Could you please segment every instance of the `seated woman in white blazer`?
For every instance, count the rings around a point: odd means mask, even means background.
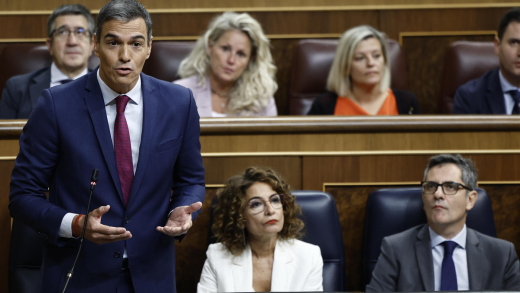
[[[220,243],[210,245],[207,252],[207,257],[197,289],[197,293],[220,292],[323,291],[323,261],[319,247],[295,239],[301,236],[304,225],[298,217],[301,213],[301,209],[295,202],[295,197],[290,193],[288,185],[272,169],[251,167],[242,174],[230,178],[224,188],[217,195],[219,200],[215,213],[215,220],[212,229]]]
[[[277,89],[275,78],[276,67],[273,62],[269,46],[269,39],[264,35],[261,25],[247,13],[227,12],[215,18],[211,23],[207,31],[197,41],[193,50],[180,64],[179,75],[183,78],[174,82],[192,90],[200,117],[249,116],[277,116],[277,109],[273,95]]]

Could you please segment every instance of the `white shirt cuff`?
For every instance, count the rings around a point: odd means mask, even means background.
[[[71,213],[67,213],[63,218],[61,223],[59,233],[59,237],[68,238],[73,238],[72,231],[72,222],[74,218],[77,214]]]

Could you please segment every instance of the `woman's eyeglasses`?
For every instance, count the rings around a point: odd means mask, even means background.
[[[249,208],[253,214],[257,214],[262,212],[265,211],[267,204],[265,200],[261,198],[257,197],[250,199],[248,203],[247,204]],[[284,196],[279,194],[274,194],[269,197],[269,203],[273,209],[279,209],[283,206],[284,202]]]

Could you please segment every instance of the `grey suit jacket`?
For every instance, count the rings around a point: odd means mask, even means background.
[[[51,80],[50,67],[47,67],[27,74],[19,75],[13,77],[8,80],[4,88],[0,102],[0,119],[27,119],[36,105],[38,99],[43,90],[49,88]]]
[[[421,225],[383,239],[380,256],[372,275],[372,279],[365,292],[434,291],[434,280],[433,263],[428,225]],[[468,274],[470,290],[478,291],[485,290],[520,290],[520,270],[519,261],[513,244],[507,241],[487,236],[469,228],[467,228],[467,244],[466,248],[468,269]]]

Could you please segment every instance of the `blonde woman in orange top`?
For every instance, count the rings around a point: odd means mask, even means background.
[[[315,100],[308,115],[383,115],[418,114],[417,100],[412,93],[390,88],[391,73],[386,44],[386,38],[384,34],[369,26],[364,25],[353,28],[345,32],[339,42],[334,60],[327,81],[327,89],[330,91]]]

